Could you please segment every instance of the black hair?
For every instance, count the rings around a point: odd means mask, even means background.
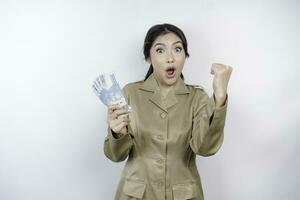
[[[145,59],[146,61],[150,56],[150,50],[153,44],[153,43],[158,36],[167,34],[168,33],[173,33],[175,34],[181,39],[186,56],[187,57],[189,57],[189,54],[187,48],[187,41],[185,36],[182,30],[174,25],[165,23],[166,24],[158,24],[151,27],[148,31],[145,38],[144,42],[143,51]],[[153,72],[153,67],[151,63],[148,71],[146,75],[144,80],[146,80]],[[180,77],[184,80],[184,77],[182,73],[181,73]]]

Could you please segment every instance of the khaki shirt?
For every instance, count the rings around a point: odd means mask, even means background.
[[[132,107],[132,112],[128,115],[131,120],[128,126],[128,133],[117,139],[113,136],[109,127],[104,143],[104,152],[107,158],[115,162],[119,162],[128,158],[124,167],[115,196],[115,200],[141,199],[150,200],[183,200],[187,199],[204,200],[203,191],[195,160],[196,155],[207,156],[214,155],[220,148],[223,142],[223,133],[227,108],[227,98],[225,105],[220,108],[216,108],[213,96],[209,97],[202,87],[198,86],[187,85],[180,77],[164,100],[160,93],[158,84],[152,73],[146,81],[140,81],[128,84],[124,86],[123,91],[128,104]]]

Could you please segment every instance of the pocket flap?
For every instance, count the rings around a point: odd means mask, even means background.
[[[174,200],[182,200],[191,199],[197,196],[197,192],[195,186],[195,184],[191,183],[184,183],[182,184],[177,184],[172,186]]]
[[[145,183],[131,180],[125,180],[124,189],[123,187],[123,192],[127,195],[141,199],[143,196],[146,186],[146,184]]]

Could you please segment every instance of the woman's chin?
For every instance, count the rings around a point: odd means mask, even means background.
[[[166,85],[171,86],[175,84],[178,78],[176,75],[175,77],[171,78],[165,78],[165,81]]]
[[[166,86],[171,86],[175,84],[179,77],[178,78],[177,73],[175,76],[171,78],[166,76],[167,75],[160,76],[160,78],[156,80],[160,80],[161,83]],[[155,76],[156,78],[156,75]]]

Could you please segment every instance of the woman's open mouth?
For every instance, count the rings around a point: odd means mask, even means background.
[[[166,77],[169,78],[174,78],[176,74],[176,68],[174,67],[168,67],[166,70]]]

